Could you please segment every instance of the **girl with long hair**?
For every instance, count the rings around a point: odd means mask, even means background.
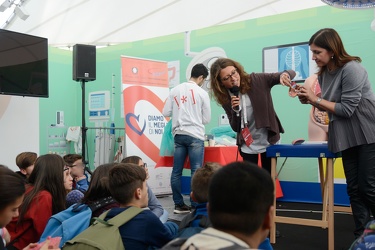
[[[66,166],[61,156],[54,154],[47,154],[38,157],[35,163],[34,168],[29,178],[29,184],[27,184],[24,199],[19,209],[20,209],[19,216],[12,219],[12,221],[6,226],[11,236],[12,240],[7,249],[21,249],[27,246],[29,242],[38,242],[50,217],[54,214],[59,212],[65,209],[65,203],[66,191],[64,187],[64,170]]]

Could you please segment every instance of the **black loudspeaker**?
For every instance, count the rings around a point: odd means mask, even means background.
[[[77,81],[84,80],[88,81],[92,81],[96,79],[96,46],[91,45],[87,45],[77,44],[73,46],[73,80]]]

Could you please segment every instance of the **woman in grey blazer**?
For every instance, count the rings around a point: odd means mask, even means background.
[[[361,58],[349,55],[346,51],[339,35],[334,29],[326,28],[318,31],[310,38],[309,45],[313,55],[312,58],[319,68],[318,77],[322,92],[321,98],[317,96],[309,89],[301,87],[298,95],[301,103],[313,105],[318,108],[327,111],[329,116],[328,147],[334,153],[341,152],[347,185],[347,191],[350,199],[355,225],[354,234],[356,238],[360,236],[370,218],[370,213],[375,214],[375,96],[368,78],[367,72],[361,64]]]

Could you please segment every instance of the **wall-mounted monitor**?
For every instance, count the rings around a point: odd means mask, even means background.
[[[0,94],[9,95],[40,97],[49,97],[48,78],[48,40],[45,38],[19,33],[7,30],[0,29]]]
[[[296,72],[296,76],[292,81],[299,82],[304,82],[305,79],[318,71],[315,61],[312,60],[312,54],[309,48],[308,42],[301,42],[303,43],[298,43],[268,47],[263,48],[263,72],[270,73],[275,72],[279,72],[290,69],[294,70]]]
[[[89,95],[89,119],[92,120],[109,120],[110,110],[110,92],[108,91],[97,91],[95,92],[90,92]]]

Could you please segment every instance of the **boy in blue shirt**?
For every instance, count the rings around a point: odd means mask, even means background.
[[[208,218],[207,209],[208,196],[209,182],[211,178],[215,171],[219,169],[221,166],[220,164],[212,162],[206,162],[202,168],[197,169],[192,178],[191,185],[191,191],[190,195],[192,200],[197,203],[194,211],[183,218],[179,225],[179,232],[178,237],[186,238],[191,236],[196,233],[200,232],[201,230],[211,226]]]
[[[140,208],[146,208],[148,205],[148,193],[146,181],[147,176],[145,170],[132,163],[121,163],[112,168],[110,171],[108,180],[109,184],[109,188],[113,198],[120,204],[120,208],[112,208],[107,215],[106,220],[110,219],[132,206]],[[150,247],[161,247],[173,239],[177,232],[177,224],[170,222],[162,223],[156,215],[147,209],[137,215],[119,228],[125,249],[130,250],[134,249],[135,250],[147,249]]]

